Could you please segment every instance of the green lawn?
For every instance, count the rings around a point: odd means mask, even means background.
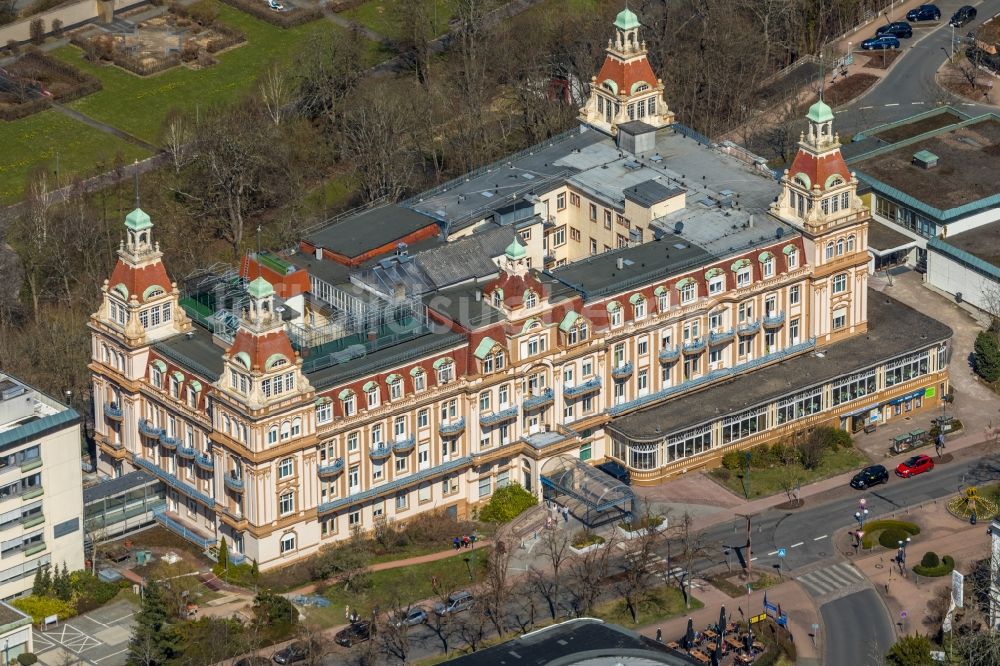
[[[816,469],[807,470],[799,464],[784,466],[777,465],[769,468],[751,468],[749,476],[749,495],[751,499],[773,495],[785,491],[785,485],[790,483],[793,488],[796,483],[804,485],[870,464],[868,458],[858,450],[853,448],[842,448],[835,451],[827,451],[824,455],[821,463]],[[732,471],[719,468],[711,472],[712,477],[740,497],[746,497],[746,488],[744,481],[745,470]]]
[[[379,571],[369,574],[369,586],[362,592],[345,591],[341,585],[330,586],[323,594],[332,602],[330,607],[322,609],[310,608],[305,611],[309,621],[325,627],[344,623],[345,609],[348,605],[363,616],[370,613],[375,606],[384,611],[437,597],[432,586],[432,577],[436,577],[442,590],[458,590],[481,581],[489,548],[478,548],[452,557],[422,564]],[[475,579],[473,583],[469,579],[469,567],[464,560],[465,556],[472,558],[470,562]]]
[[[370,0],[359,6],[341,13],[343,17],[361,24],[383,36],[392,39],[398,39],[404,30],[396,12],[396,3],[392,0]],[[455,11],[457,0],[424,0],[434,23],[434,34],[439,35],[447,33],[449,22]]]
[[[81,50],[70,45],[52,52],[58,57],[100,78],[104,86],[104,90],[72,103],[73,107],[90,116],[108,123],[151,142],[156,141],[163,119],[173,107],[191,111],[197,106],[206,107],[231,101],[252,86],[265,67],[272,62],[287,62],[305,43],[310,34],[320,31],[335,31],[343,34],[343,29],[326,20],[321,20],[286,30],[265,23],[226,5],[218,4],[220,22],[245,32],[246,42],[218,56],[219,63],[203,70],[194,70],[181,66],[150,77],[140,77],[113,66],[97,66],[85,61]],[[374,64],[377,44],[371,43],[370,53]]]
[[[57,153],[61,181],[69,182],[71,176],[87,176],[110,170],[116,155],[121,154],[125,163],[149,156],[142,149],[54,111],[48,110],[14,122],[0,122],[0,203],[11,203],[20,199],[24,191],[25,179],[29,171],[39,166],[45,166],[51,174],[55,174]]]
[[[644,599],[639,605],[639,611],[637,621],[633,623],[632,616],[623,600],[618,598],[612,599],[599,604],[595,607],[591,616],[627,627],[634,627],[646,625],[690,612],[703,606],[701,602],[694,598],[691,599],[691,609],[686,609],[682,593],[676,587],[668,586],[661,586],[649,590]]]

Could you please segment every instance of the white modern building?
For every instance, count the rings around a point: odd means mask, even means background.
[[[41,566],[66,564],[71,571],[84,567],[82,515],[82,475],[80,449],[80,416],[73,409],[0,372],[0,598],[9,599],[29,593],[36,569]]]

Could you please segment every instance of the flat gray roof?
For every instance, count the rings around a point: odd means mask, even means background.
[[[868,224],[868,243],[869,247],[879,251],[886,251],[895,249],[917,241],[883,223],[873,220]]]
[[[817,348],[816,352],[792,358],[739,376],[729,381],[615,419],[606,427],[628,438],[641,441],[660,440],[667,434],[703,424],[826,382],[836,377],[865,369],[891,358],[922,349],[951,337],[952,331],[948,326],[875,290],[868,289],[869,329],[867,333],[824,348]]]
[[[665,233],[661,238],[632,247],[611,251],[588,257],[548,272],[551,277],[572,288],[583,292],[585,300],[602,296],[627,289],[629,284],[647,284],[651,282],[712,260],[712,255],[683,237]],[[623,259],[623,269],[618,269],[618,259]]]
[[[440,290],[429,295],[424,299],[429,308],[446,316],[452,320],[471,330],[501,322],[506,320],[506,315],[491,305],[486,298],[481,295],[477,298],[477,294],[482,288],[484,283],[476,282]]]
[[[203,376],[212,381],[217,381],[221,376],[224,369],[224,362],[222,356],[225,350],[213,343],[211,333],[195,324],[192,329],[190,334],[180,334],[154,344],[153,348],[163,355],[189,371]]]
[[[162,483],[156,478],[141,470],[139,470],[87,487],[83,489],[83,500],[85,504],[98,500],[119,495],[131,490],[153,483]]]
[[[1000,222],[994,222],[954,235],[949,234],[942,242],[964,251],[994,266],[1000,267]]]
[[[396,205],[388,205],[374,208],[355,214],[306,235],[305,240],[312,244],[338,253],[348,257],[359,256],[370,250],[398,241],[411,233],[435,223],[435,220],[414,210]]]
[[[647,180],[625,190],[624,195],[626,199],[647,208],[684,193],[685,189],[678,187],[669,187],[656,180]]]

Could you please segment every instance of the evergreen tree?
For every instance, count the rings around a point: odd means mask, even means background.
[[[975,372],[988,382],[992,383],[1000,379],[1000,346],[994,333],[990,331],[982,331],[977,335],[974,345],[974,366]]]
[[[218,565],[221,570],[227,569],[228,565],[228,545],[224,535],[221,539],[218,550]]]
[[[52,588],[52,573],[50,565],[45,565],[43,570],[42,577],[42,589],[44,590],[43,594],[49,594]]]
[[[168,622],[167,602],[160,587],[154,580],[145,585],[140,612],[137,614],[129,645],[127,662],[129,666],[158,666],[166,663],[174,651],[176,637]]]
[[[43,573],[44,566],[37,567],[32,587],[32,595],[37,597],[44,596],[46,592]]]
[[[67,565],[63,563],[62,569],[56,568],[55,577],[53,583],[54,592],[57,597],[64,601],[69,601],[72,597],[72,585],[70,576]]]
[[[926,666],[933,663],[930,653],[932,645],[926,636],[915,634],[911,636],[904,636],[897,641],[886,656],[886,662],[891,666]]]
[[[251,571],[251,575],[256,584],[259,577],[259,566],[255,558],[252,560]]]

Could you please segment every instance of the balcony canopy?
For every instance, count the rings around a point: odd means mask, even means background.
[[[575,503],[574,512],[586,525],[591,526],[619,518],[623,514],[632,512],[634,501],[634,495],[631,489],[611,476],[589,465],[575,457],[566,454],[556,456],[544,463],[541,470],[541,480],[544,486],[558,496],[561,495]]]

